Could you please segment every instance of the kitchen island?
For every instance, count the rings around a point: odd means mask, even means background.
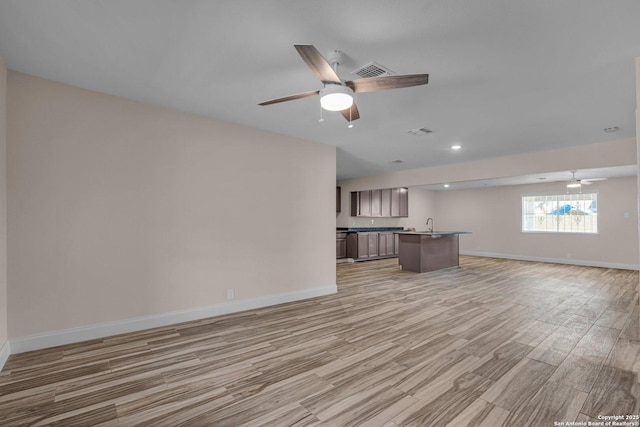
[[[432,271],[459,265],[459,234],[471,234],[471,232],[463,231],[403,231],[395,233],[399,235],[399,263],[402,269],[419,273]]]

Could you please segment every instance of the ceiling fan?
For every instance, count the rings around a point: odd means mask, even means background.
[[[360,117],[358,109],[353,99],[353,93],[370,92],[428,84],[428,74],[396,75],[365,78],[348,81],[341,80],[337,73],[338,66],[345,56],[341,51],[332,51],[326,60],[313,45],[294,45],[299,54],[311,70],[323,83],[323,89],[295,94],[262,102],[258,104],[262,106],[319,95],[322,108],[329,111],[339,111],[350,123]]]
[[[579,188],[583,185],[590,185],[593,183],[592,182],[605,180],[608,178],[603,178],[581,179],[576,179],[575,174],[578,172],[575,170],[571,171],[572,175],[572,179],[567,183],[567,188]]]

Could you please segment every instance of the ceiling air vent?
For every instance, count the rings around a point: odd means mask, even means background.
[[[363,78],[367,78],[385,76],[389,76],[395,74],[391,70],[375,62],[372,62],[356,70],[351,73],[359,76]]]
[[[414,136],[423,136],[432,133],[432,131],[428,129],[424,128],[419,128],[415,129],[411,129],[406,132]]]

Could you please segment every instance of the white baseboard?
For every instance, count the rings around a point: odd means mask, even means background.
[[[640,270],[640,265],[636,264],[631,264],[613,263],[587,260],[567,259],[555,258],[537,257],[522,255],[518,255],[494,253],[480,252],[460,250],[460,254],[464,255],[486,257],[518,260],[540,262],[586,266],[632,270]]]
[[[9,340],[6,340],[0,349],[0,370],[1,372],[3,368],[11,353],[10,343]]]
[[[337,293],[337,285],[278,294],[245,300],[231,301],[214,305],[181,311],[171,312],[76,328],[10,339],[5,345],[0,353],[2,355],[6,348],[7,353],[14,354],[105,337],[159,327],[227,314],[312,298]]]

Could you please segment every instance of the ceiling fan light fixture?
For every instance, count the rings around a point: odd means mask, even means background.
[[[576,179],[575,175],[577,171],[575,170],[573,170],[571,171],[572,175],[572,179],[567,183],[567,188],[581,188],[581,181]]]
[[[342,111],[350,108],[353,104],[353,92],[349,87],[336,84],[327,84],[320,92],[320,102],[323,109],[330,111]]]

